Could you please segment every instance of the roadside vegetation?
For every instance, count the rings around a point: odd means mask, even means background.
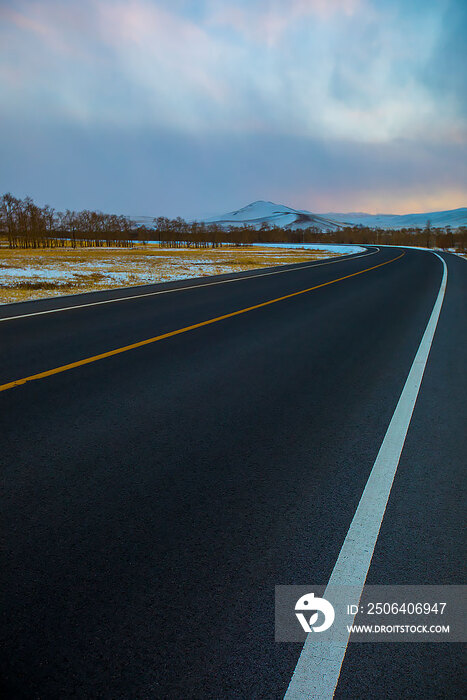
[[[171,219],[160,217],[153,219],[153,226],[138,226],[127,217],[86,210],[79,212],[72,211],[58,212],[49,206],[39,207],[29,198],[19,199],[10,194],[4,194],[0,199],[0,234],[11,248],[35,249],[97,247],[131,247],[136,242],[144,245],[149,241],[158,241],[160,247],[205,249],[234,245],[243,246],[254,243],[277,243],[312,244],[316,243],[406,245],[445,249],[454,249],[458,252],[467,252],[467,227],[437,229],[431,227],[429,220],[423,229],[411,228],[396,230],[373,229],[361,226],[345,227],[337,231],[323,232],[312,226],[305,229],[295,230],[274,227],[264,224],[258,229],[248,225],[224,228],[216,224],[206,224],[202,222],[187,222],[181,218]]]
[[[0,303],[5,303],[47,297],[205,276],[301,262],[338,255],[334,252],[305,249],[300,246],[319,244],[378,244],[411,245],[454,250],[462,255],[467,252],[467,228],[438,230],[427,224],[424,230],[412,229],[394,231],[360,228],[345,228],[336,232],[320,232],[312,228],[296,231],[263,225],[259,230],[249,226],[223,228],[217,225],[158,217],[151,226],[138,226],[126,217],[91,211],[75,211],[58,212],[48,206],[38,207],[29,197],[22,200],[5,193],[0,199]],[[296,244],[297,248],[267,248],[260,245],[270,243]]]

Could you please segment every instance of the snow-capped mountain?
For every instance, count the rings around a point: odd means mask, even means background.
[[[227,227],[231,225],[240,226],[246,224],[253,226],[259,229],[263,223],[267,223],[271,226],[286,227],[293,229],[301,229],[313,226],[322,231],[330,231],[337,230],[347,225],[358,226],[376,227],[385,229],[414,228],[425,228],[428,221],[433,228],[467,226],[467,207],[450,210],[401,215],[379,214],[374,215],[361,212],[316,214],[306,210],[300,210],[268,201],[258,200],[240,209],[221,215],[212,217],[204,220],[207,224],[214,223]],[[152,226],[155,218],[148,216],[129,216],[138,225]]]
[[[322,230],[335,230],[347,225],[358,225],[388,229],[395,229],[407,227],[424,228],[429,220],[431,226],[435,228],[441,228],[449,225],[454,228],[467,225],[467,208],[443,211],[402,215],[355,213],[335,213],[317,214],[304,210],[300,210],[266,201],[259,200],[233,212],[207,219],[205,223],[214,223],[227,226],[248,224],[259,228],[265,222],[272,226],[287,227],[294,229],[299,229],[314,226]]]
[[[279,205],[272,202],[260,200],[252,203],[238,210],[219,216],[207,219],[205,223],[214,223],[227,226],[232,225],[237,225],[239,226],[247,224],[260,228],[263,223],[267,223],[272,226],[287,227],[295,229],[306,228],[310,226],[318,227],[321,230],[335,230],[341,228],[342,224],[334,221],[326,215],[317,215],[305,210],[297,210],[283,205]]]

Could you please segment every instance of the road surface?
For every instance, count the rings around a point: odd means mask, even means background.
[[[427,251],[370,248],[363,254],[330,261],[0,307],[0,407],[3,534],[6,546],[2,561],[2,673],[5,698],[283,698],[301,651],[300,644],[274,642],[274,585],[279,584],[327,584],[435,304],[443,274],[442,260]],[[447,290],[416,406],[366,581],[373,584],[458,584],[464,582],[465,461],[467,264],[460,258],[444,253],[448,274]],[[336,692],[336,698],[460,698],[464,681],[462,648],[456,644],[349,644]]]

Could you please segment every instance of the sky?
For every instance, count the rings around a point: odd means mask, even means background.
[[[93,209],[124,214],[200,218],[236,209],[260,198],[315,212],[407,213],[467,207],[467,0],[79,0],[0,0],[0,189],[63,209]]]

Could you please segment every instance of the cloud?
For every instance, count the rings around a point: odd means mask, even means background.
[[[18,29],[30,31],[47,39],[51,39],[51,33],[49,27],[45,24],[38,21],[32,17],[29,17],[8,7],[0,7],[0,18],[5,21],[17,27]]]
[[[438,35],[431,58],[424,67],[422,71],[422,79],[429,89],[435,93],[439,100],[439,105],[445,107],[445,100],[449,101],[451,106],[458,109],[465,120],[467,116],[467,43],[466,39],[467,29],[467,4],[461,0],[450,0],[444,10],[441,20],[442,31]]]
[[[467,146],[447,146],[402,141],[385,144],[364,144],[347,141],[326,142],[291,136],[261,135],[183,135],[173,130],[155,131],[148,128],[129,131],[118,127],[101,127],[90,130],[84,127],[70,126],[24,129],[21,124],[15,133],[7,124],[8,142],[3,143],[0,191],[12,191],[23,197],[28,193],[40,201],[61,208],[90,208],[133,214],[197,217],[229,211],[257,199],[267,199],[314,211],[368,210],[401,213],[412,207],[422,210],[465,206],[467,201]]]
[[[33,50],[38,46],[46,48],[48,52],[78,59],[83,58],[84,54],[78,48],[82,43],[81,39],[88,34],[86,15],[77,7],[61,3],[56,0],[47,0],[42,5],[30,1],[14,3],[18,8],[7,5],[0,6],[0,18],[3,23],[3,32],[8,41],[4,51],[4,59],[8,61],[12,47],[12,38],[20,44],[19,48],[25,53],[25,58],[32,70],[35,66],[30,61]],[[28,45],[35,38],[38,44],[32,44],[29,52]]]
[[[18,10],[6,9],[5,71],[18,67],[21,73],[23,90],[12,94],[11,81],[7,82],[9,110],[20,110],[33,101],[37,116],[67,118],[85,123],[106,123],[127,126],[178,127],[182,131],[300,133],[305,136],[377,141],[413,134],[463,137],[454,103],[441,113],[427,81],[419,77],[431,59],[433,47],[439,39],[432,27],[440,12],[427,10],[421,18],[401,21],[400,14],[362,0],[292,0],[288,3],[270,2],[244,3],[240,2],[206,3],[197,18],[184,11],[185,4],[178,2],[170,8],[167,4],[142,0],[84,0],[78,5],[45,0],[39,4],[24,0]]]
[[[427,201],[456,203],[465,191],[467,130],[466,4],[460,0],[308,0],[199,0],[81,0],[4,0],[0,10],[0,88],[2,92],[0,149],[7,154],[2,163],[6,190],[28,185],[30,193],[58,190],[72,207],[76,187],[88,198],[102,197],[101,208],[125,201],[141,213],[176,213],[176,200],[184,216],[214,209],[221,211],[258,198],[275,199],[311,209],[344,208],[402,208]],[[79,163],[80,179],[70,170],[69,179],[60,176],[68,161]],[[48,176],[34,177],[37,158]],[[161,200],[151,199],[149,181]],[[146,198],[126,192],[133,187]],[[18,171],[11,145],[17,150]]]

